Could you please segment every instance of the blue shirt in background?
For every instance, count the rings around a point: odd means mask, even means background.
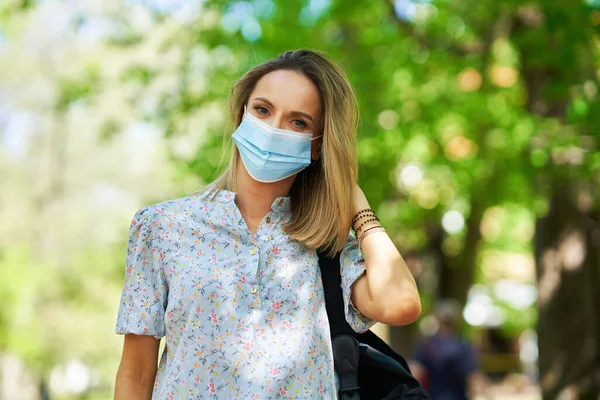
[[[437,334],[429,338],[425,339],[417,349],[415,359],[427,369],[429,383],[429,390],[432,400],[467,400],[467,378],[478,369],[478,358],[474,347],[457,336]]]

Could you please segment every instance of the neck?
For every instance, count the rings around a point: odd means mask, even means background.
[[[273,183],[264,183],[256,181],[248,174],[240,159],[237,171],[237,178],[236,197],[235,201],[242,215],[247,219],[262,219],[267,213],[271,211],[271,206],[274,200],[278,197],[284,197],[289,195],[290,190],[295,178],[295,176]]]

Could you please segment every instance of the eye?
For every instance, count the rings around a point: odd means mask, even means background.
[[[255,106],[254,108],[259,114],[264,115],[268,115],[268,111],[265,107],[259,106]]]
[[[293,121],[295,127],[301,129],[306,127],[307,125],[304,121],[297,119]]]

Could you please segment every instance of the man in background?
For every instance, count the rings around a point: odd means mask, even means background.
[[[484,394],[487,386],[485,377],[479,371],[479,363],[477,351],[472,344],[462,339],[458,334],[462,318],[460,304],[453,300],[442,300],[435,306],[435,314],[439,323],[439,330],[435,335],[425,338],[416,351],[414,358],[415,364],[413,370],[416,376],[424,378],[424,383],[431,396],[432,400],[466,400]]]

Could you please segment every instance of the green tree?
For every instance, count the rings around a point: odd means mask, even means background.
[[[29,140],[26,157],[0,157],[0,200],[8,201],[7,193],[16,193],[30,219],[43,221],[26,233],[14,212],[0,210],[0,262],[8,279],[0,282],[1,302],[13,305],[0,310],[0,350],[18,354],[37,370],[46,371],[71,357],[80,357],[90,364],[103,365],[103,380],[108,380],[119,349],[107,354],[93,345],[109,336],[92,332],[113,319],[122,273],[122,247],[76,227],[97,221],[89,209],[70,199],[104,197],[107,191],[85,197],[79,185],[91,194],[108,180],[127,210],[107,207],[102,219],[112,216],[112,227],[121,226],[137,205],[191,192],[201,182],[213,180],[221,166],[223,140],[233,129],[226,122],[226,96],[232,81],[256,64],[291,49],[306,47],[325,51],[346,70],[359,98],[362,119],[359,129],[360,184],[419,279],[426,311],[437,298],[454,297],[464,304],[474,282],[485,284],[536,263],[539,288],[540,381],[546,398],[554,398],[566,388],[575,388],[583,399],[597,397],[600,362],[600,329],[595,315],[600,308],[598,231],[600,168],[597,128],[600,116],[598,100],[600,10],[594,0],[562,2],[456,2],[397,0],[359,1],[208,0],[204,2],[109,2],[98,8],[82,5],[76,9],[53,2],[7,1],[0,6],[0,61],[0,83],[0,125],[3,110],[21,111],[50,122],[39,134],[45,141]],[[535,312],[510,309],[504,329],[513,333],[535,325]],[[416,325],[391,331],[394,346],[408,353]],[[20,334],[14,315],[21,315],[20,323],[32,331],[51,327],[54,334],[42,341]],[[38,21],[56,21],[67,21],[60,40],[46,32]],[[27,36],[46,44],[43,51],[25,52]],[[69,315],[88,322],[89,331],[76,322],[65,326],[54,322]],[[30,311],[47,302],[53,312],[40,319]],[[74,330],[90,339],[70,342]],[[79,44],[82,37],[91,40],[86,47]],[[35,77],[36,90],[26,89]],[[52,227],[57,235],[43,235]],[[26,166],[39,165],[33,174]]]

